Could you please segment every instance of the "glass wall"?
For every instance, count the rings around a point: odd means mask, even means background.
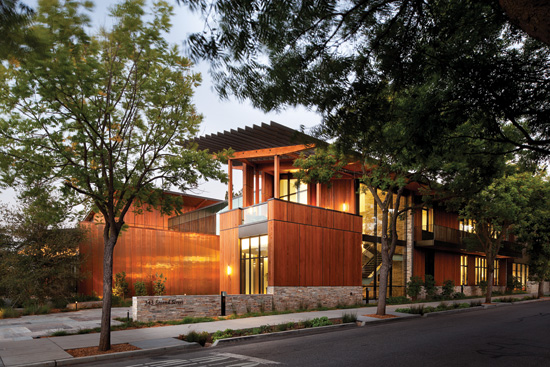
[[[266,294],[268,283],[268,235],[261,235],[263,236],[258,236],[240,239],[240,248],[241,294]]]
[[[359,213],[363,219],[363,234],[381,237],[382,233],[381,223],[382,221],[382,212],[375,200],[372,194],[365,185],[361,184],[359,198]],[[407,219],[405,215],[398,217],[397,226],[398,239],[405,241],[406,239],[406,233]],[[407,206],[407,197],[402,196],[400,200],[400,204],[399,211]],[[381,190],[377,190],[378,195],[383,202],[387,194]],[[392,211],[395,198],[392,196],[390,211]],[[389,229],[389,222],[388,224],[388,231]]]
[[[487,279],[487,261],[485,258],[477,257],[475,259],[475,273],[476,281],[475,285],[479,285],[481,281],[486,281]]]
[[[279,199],[302,204],[307,204],[307,197],[308,185],[304,183],[298,183],[297,179],[291,177],[291,175],[281,175],[279,186]]]
[[[466,255],[461,255],[460,275],[460,285],[464,285],[464,286],[468,285],[468,256]]]
[[[522,285],[523,288],[526,287],[529,274],[529,269],[528,265],[524,264],[513,263],[512,266],[512,276],[518,280]]]

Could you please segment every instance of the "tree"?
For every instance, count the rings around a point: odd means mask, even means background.
[[[191,64],[176,47],[168,44],[162,35],[169,31],[172,8],[163,1],[158,1],[147,15],[144,9],[144,0],[128,0],[114,6],[110,13],[114,23],[110,30],[102,29],[95,35],[88,34],[89,24],[79,1],[40,1],[33,26],[47,46],[45,54],[31,53],[20,59],[1,66],[0,109],[0,163],[2,184],[13,185],[40,180],[61,184],[65,197],[79,198],[104,217],[103,309],[99,350],[110,349],[110,324],[112,289],[113,252],[127,213],[133,206],[137,212],[156,206],[163,214],[178,212],[182,206],[181,197],[163,194],[163,190],[177,187],[183,191],[198,184],[199,179],[225,179],[218,162],[213,160],[207,151],[198,151],[185,142],[196,134],[201,118],[191,102],[193,90],[200,82],[200,76],[191,72]]]
[[[534,188],[530,197],[528,209],[523,217],[523,219],[516,228],[517,238],[518,242],[525,244],[529,261],[529,277],[534,281],[539,282],[538,297],[543,297],[544,282],[550,280],[550,184],[547,177],[542,175],[538,175],[533,178]]]
[[[34,197],[20,197],[19,205],[14,208],[1,206],[2,220],[0,227],[0,287],[5,295],[11,299],[13,304],[23,304],[31,302],[36,302],[43,304],[50,300],[67,299],[73,292],[80,275],[75,269],[79,269],[80,259],[77,246],[84,240],[85,232],[78,228],[67,227],[64,221],[68,216],[68,209],[63,202],[58,200],[42,188],[34,188]]]
[[[525,35],[511,26],[509,19],[495,1],[418,1],[384,0],[350,2],[329,0],[311,2],[225,1],[188,0],[183,2],[205,15],[207,24],[204,32],[193,34],[189,41],[192,54],[212,62],[216,87],[222,98],[230,94],[251,100],[254,106],[267,110],[277,109],[299,104],[316,109],[326,118],[347,105],[351,96],[358,96],[365,87],[373,85],[373,81],[385,81],[390,89],[411,109],[403,112],[409,117],[408,136],[419,146],[444,137],[447,129],[455,129],[468,121],[476,121],[481,129],[467,131],[465,136],[512,143],[519,149],[528,149],[543,155],[550,153],[550,136],[547,125],[550,108],[546,102],[550,96],[550,66],[549,47]]]
[[[491,303],[492,288],[494,281],[494,262],[504,242],[513,231],[515,226],[519,225],[529,210],[529,204],[534,184],[531,173],[517,173],[510,175],[506,175],[493,181],[490,185],[467,200],[466,204],[460,212],[461,218],[472,221],[475,227],[472,238],[469,242],[482,247],[487,263],[487,279],[486,302]]]
[[[30,23],[34,13],[32,9],[23,3],[17,0],[0,0],[0,34],[2,34],[2,38],[0,38],[0,60],[4,60],[10,57],[20,56],[26,52],[30,48],[36,47],[37,38],[33,34],[27,27]]]

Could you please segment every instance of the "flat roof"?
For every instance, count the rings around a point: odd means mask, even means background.
[[[197,143],[200,150],[208,149],[212,154],[230,148],[236,152],[290,146],[300,144],[324,144],[325,142],[299,131],[272,121],[268,124],[263,122],[260,126],[256,125],[231,130],[207,135],[190,140]]]

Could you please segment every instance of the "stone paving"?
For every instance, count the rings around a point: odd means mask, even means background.
[[[23,316],[19,318],[7,319],[0,319],[0,342],[7,341],[16,341],[31,340],[37,337],[50,335],[56,331],[74,332],[79,330],[100,327],[101,309],[88,309],[79,311],[54,313],[45,315],[39,315]],[[121,323],[113,319],[128,316],[129,308],[125,307],[121,308],[112,308],[112,325],[117,325]]]

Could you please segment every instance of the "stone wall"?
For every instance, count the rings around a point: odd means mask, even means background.
[[[209,317],[221,315],[221,295],[184,295],[182,296],[151,296],[133,297],[132,309],[132,316],[133,320],[143,322],[157,321],[180,320],[186,317]],[[272,295],[228,295],[226,298],[226,315],[237,314],[243,314],[249,312],[272,311]]]
[[[358,304],[363,302],[362,295],[362,286],[320,287],[271,287],[267,286],[267,293],[273,295],[273,308],[278,311],[324,307],[335,307],[339,305],[349,305]]]
[[[322,307],[335,307],[339,305],[349,305],[362,303],[362,286],[348,286],[346,287],[268,287],[267,294],[245,295],[227,295],[226,300],[226,315],[237,314],[244,314],[250,312],[268,312],[275,309],[280,311]],[[131,311],[133,320],[143,322],[157,321],[180,320],[187,317],[221,316],[221,295],[181,295],[179,296],[150,296],[134,297]]]

